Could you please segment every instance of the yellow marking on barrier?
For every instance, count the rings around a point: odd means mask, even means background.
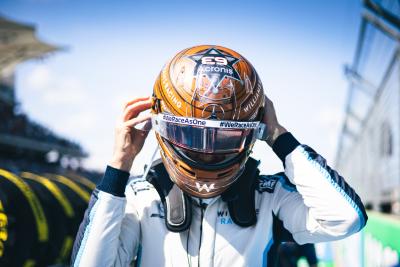
[[[28,261],[27,259],[23,265],[23,267],[32,267],[36,266],[36,261],[32,259],[28,259]]]
[[[95,183],[94,183],[87,178],[80,175],[75,174],[72,174],[67,176],[68,177],[72,177],[72,178],[77,180],[79,182],[85,185],[92,190],[94,190],[96,186]]]
[[[48,226],[46,217],[45,217],[43,209],[36,195],[26,183],[19,177],[10,172],[0,168],[0,176],[2,176],[17,186],[26,198],[32,210],[36,223],[38,234],[38,239],[40,242],[44,242],[48,241]]]
[[[28,172],[22,172],[21,175],[22,178],[34,180],[40,183],[47,188],[58,201],[62,207],[67,217],[72,218],[76,215],[75,214],[71,204],[64,194],[55,183],[48,179],[44,177]]]
[[[1,200],[0,203],[0,258],[3,256],[4,252],[4,243],[8,238],[8,233],[7,229],[8,221],[7,215],[4,213],[4,209]]]
[[[90,194],[82,189],[77,183],[61,175],[48,175],[50,176],[45,176],[51,179],[53,179],[61,183],[62,183],[68,187],[76,193],[84,200],[88,203],[90,199]]]
[[[59,256],[56,262],[61,263],[67,261],[69,257],[73,244],[74,238],[70,236],[66,236],[63,242],[62,248],[61,248]]]
[[[6,241],[8,238],[7,226],[8,224],[8,219],[6,214],[2,212],[0,212],[0,242],[2,241]]]

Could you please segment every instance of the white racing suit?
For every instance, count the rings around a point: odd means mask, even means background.
[[[108,166],[102,181],[94,192],[75,241],[71,265],[76,266],[129,266],[133,261],[136,266],[264,266],[273,266],[277,244],[283,240],[282,236],[289,236],[299,244],[331,241],[344,238],[358,231],[365,226],[367,218],[363,205],[359,197],[337,172],[331,169],[323,158],[306,145],[300,145],[291,134],[287,133],[280,136],[276,141],[273,148],[284,164],[285,172],[274,175],[259,175],[255,195],[255,205],[257,216],[257,223],[250,227],[240,227],[232,221],[226,203],[218,196],[204,204],[202,200],[196,199],[192,202],[192,221],[189,230],[178,233],[167,231],[164,219],[164,212],[159,195],[152,185],[143,178],[134,179],[126,186],[130,174]]]

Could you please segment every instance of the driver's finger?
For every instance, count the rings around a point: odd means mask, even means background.
[[[133,127],[138,124],[147,120],[150,120],[151,118],[151,114],[147,114],[145,115],[140,117],[136,117],[131,119],[124,122],[124,126],[131,127]]]
[[[125,111],[124,109],[123,120],[126,121],[137,116],[139,113],[143,111],[151,108],[152,102],[149,98],[148,100],[144,100],[137,102],[134,103],[126,107]]]
[[[140,97],[127,101],[124,105],[124,109],[130,105],[140,101],[144,101],[149,99],[152,97],[148,96],[145,96],[147,97]]]

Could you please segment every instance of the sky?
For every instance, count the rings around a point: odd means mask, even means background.
[[[80,143],[90,155],[83,163],[90,169],[104,170],[112,155],[114,126],[125,102],[138,96],[151,95],[154,82],[163,65],[178,52],[185,48],[201,44],[212,44],[226,46],[242,54],[253,64],[261,78],[266,94],[274,103],[280,123],[295,135],[300,142],[307,144],[322,154],[333,166],[339,132],[343,118],[347,89],[347,82],[343,72],[344,65],[352,62],[360,23],[361,0],[345,0],[327,1],[317,0],[299,1],[293,0],[271,1],[139,1],[16,0],[1,0],[0,5],[0,15],[17,21],[34,25],[39,39],[64,48],[40,60],[32,60],[19,65],[16,71],[16,94],[22,109],[33,119],[45,125],[57,133]],[[265,143],[258,142],[254,148],[253,157],[262,160],[260,167],[263,173],[274,173],[282,170],[282,164]],[[155,136],[150,135],[140,155],[135,159],[133,171],[140,173],[156,147]]]

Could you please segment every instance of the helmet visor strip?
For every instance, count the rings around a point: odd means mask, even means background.
[[[258,139],[263,139],[265,132],[265,125],[259,122],[249,121],[239,121],[209,120],[194,118],[182,117],[166,114],[157,114],[152,116],[152,126],[154,130],[164,138],[176,145],[188,149],[205,153],[220,153],[239,152],[253,143]]]

